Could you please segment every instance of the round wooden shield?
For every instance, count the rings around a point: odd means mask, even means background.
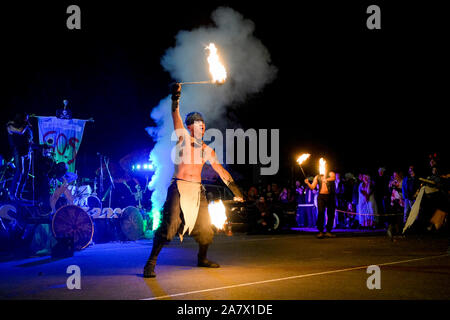
[[[121,215],[120,220],[120,226],[123,233],[128,239],[134,241],[140,239],[143,235],[143,220],[141,212],[135,207],[129,206],[124,209]]]
[[[94,226],[90,216],[80,207],[73,205],[68,205],[60,208],[56,211],[52,219],[52,229],[53,233],[56,238],[73,238],[75,250],[80,250],[88,246],[92,239],[94,231]]]

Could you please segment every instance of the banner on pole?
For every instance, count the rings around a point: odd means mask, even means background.
[[[62,162],[67,164],[69,172],[75,172],[75,159],[80,146],[84,130],[84,127],[87,120],[73,119],[60,119],[56,117],[44,117],[38,116],[39,136],[39,143],[48,145],[53,149],[54,155],[54,159],[57,163]]]

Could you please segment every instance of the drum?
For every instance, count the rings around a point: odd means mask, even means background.
[[[74,186],[69,186],[69,188],[74,199],[74,204],[81,207],[87,207],[87,198],[92,194],[92,190],[89,184],[76,187]]]
[[[80,250],[88,246],[92,239],[94,232],[94,225],[89,214],[79,207],[74,205],[68,205],[63,207],[62,207],[56,211],[52,219],[52,231],[55,238],[73,238],[73,241],[75,250]]]
[[[13,221],[17,220],[13,217],[17,212],[17,210],[15,206],[9,204],[5,204],[5,205],[0,206],[0,218],[7,221]]]
[[[120,219],[120,227],[122,232],[128,240],[134,241],[140,239],[144,234],[143,228],[144,228],[142,215],[139,209],[135,207],[130,206],[125,208],[122,213]]]
[[[101,214],[102,208],[102,204],[100,200],[97,196],[93,195],[87,195],[89,196],[78,197],[74,199],[74,204],[83,208],[87,211],[92,215],[94,209],[98,208],[99,209],[95,211],[99,211]]]

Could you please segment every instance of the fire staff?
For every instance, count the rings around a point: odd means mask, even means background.
[[[164,245],[171,241],[177,233],[181,239],[186,232],[192,236],[199,245],[198,262],[198,267],[218,268],[219,264],[207,259],[207,249],[212,242],[214,233],[211,224],[205,190],[201,183],[201,174],[204,163],[209,161],[212,167],[218,174],[222,180],[234,194],[237,201],[243,201],[243,196],[230,174],[218,161],[213,150],[204,143],[202,139],[205,131],[205,124],[202,115],[197,112],[188,113],[185,120],[186,129],[181,118],[179,110],[179,100],[181,93],[181,86],[179,83],[172,86],[172,115],[174,127],[178,140],[176,147],[177,154],[181,158],[175,161],[175,173],[167,193],[167,197],[163,209],[162,223],[155,233],[152,250],[144,269],[144,278],[156,277],[155,268],[158,256]]]

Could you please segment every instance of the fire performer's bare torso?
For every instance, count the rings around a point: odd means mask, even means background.
[[[178,138],[177,147],[177,152],[182,161],[176,161],[174,178],[192,182],[201,182],[201,175],[204,164],[208,161],[222,180],[231,190],[235,194],[240,195],[234,198],[237,201],[243,201],[242,195],[237,187],[236,187],[232,177],[229,173],[220,163],[216,157],[215,151],[204,143],[202,139],[205,132],[205,124],[203,119],[193,121],[192,123],[187,123],[187,129],[184,125],[179,110],[179,99],[172,99],[172,115],[174,128]],[[176,87],[175,94],[179,97],[181,90],[181,84]]]
[[[197,159],[199,160],[191,163],[183,161],[175,165],[175,178],[188,181],[197,182],[201,182],[201,175],[203,167],[206,161],[211,160],[206,158],[207,150],[205,149],[209,148],[203,142],[202,145],[197,144],[194,137],[186,135],[180,137],[177,143],[178,150],[181,156],[186,156],[186,152],[190,154],[185,158],[190,159]]]
[[[320,186],[319,194],[329,194],[329,191],[327,186],[327,182],[331,182],[335,181],[335,174],[334,172],[330,172],[328,178],[323,175],[321,175],[315,176],[313,182],[310,184],[308,179],[305,179],[305,183],[309,186],[309,188],[313,190],[317,188],[318,183]],[[319,183],[319,179],[321,180],[321,183]]]

